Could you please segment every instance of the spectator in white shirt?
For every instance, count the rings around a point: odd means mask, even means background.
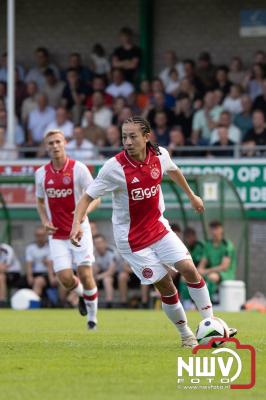
[[[241,139],[241,133],[240,129],[233,124],[231,114],[227,111],[223,111],[220,115],[218,123],[218,125],[225,127],[228,131],[228,139],[235,143],[240,143]],[[212,144],[218,141],[219,141],[219,135],[218,128],[215,128],[211,133],[210,143]]]
[[[234,115],[242,112],[241,94],[242,94],[241,86],[236,84],[235,84],[231,86],[229,94],[225,99],[223,103],[223,109],[227,111]]]
[[[88,159],[92,159],[97,158],[98,153],[96,147],[89,140],[85,139],[85,135],[84,131],[82,127],[76,127],[74,130],[74,139],[69,142],[66,146],[67,154],[68,154],[70,158],[77,160],[83,161],[87,161]]]
[[[104,105],[104,96],[102,92],[100,91],[95,91],[92,96],[92,102],[93,120],[94,124],[104,129],[108,128],[111,124],[112,118],[112,112],[109,108]]]
[[[68,116],[68,111],[63,107],[58,107],[56,111],[56,115],[54,120],[47,125],[46,132],[50,131],[51,130],[59,130],[63,132],[66,139],[68,142],[73,136],[74,126],[73,122],[68,119],[69,115]]]
[[[129,95],[134,91],[134,88],[132,84],[124,79],[124,74],[122,70],[118,68],[114,68],[112,71],[112,83],[108,85],[105,92],[114,97],[122,96],[126,98]]]
[[[38,104],[37,108],[30,112],[28,122],[28,145],[35,145],[33,144],[39,145],[43,141],[44,135],[46,131],[46,127],[55,119],[55,112],[54,108],[48,106],[47,101],[47,97],[43,94],[39,94],[37,100]]]
[[[44,72],[48,69],[46,68],[51,68],[54,72],[57,78],[59,78],[59,73],[58,69],[55,65],[50,63],[49,57],[49,53],[47,49],[42,47],[40,47],[35,50],[36,67],[31,69],[30,70],[26,76],[26,82],[35,81],[38,86],[40,89],[44,86],[45,82]]]

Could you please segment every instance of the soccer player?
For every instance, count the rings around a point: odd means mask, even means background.
[[[173,233],[168,222],[163,216],[164,208],[164,202],[160,185],[164,172],[185,191],[194,209],[198,212],[204,212],[203,202],[190,188],[179,168],[174,164],[166,150],[150,142],[151,129],[148,121],[140,117],[135,116],[126,120],[122,126],[122,139],[124,150],[106,162],[95,180],[88,188],[79,201],[75,211],[72,229],[70,237],[73,244],[79,246],[83,238],[81,222],[89,205],[97,198],[108,192],[112,192],[113,200],[113,215],[112,220],[115,240],[118,250],[144,285],[154,284],[161,294],[163,310],[176,327],[180,333],[183,347],[193,347],[197,344],[197,340],[188,325],[186,316],[169,272],[169,268],[175,268],[182,274],[187,283],[189,292],[203,318],[212,317],[213,313],[212,306],[206,284],[194,265],[190,253],[177,235]]]
[[[76,203],[93,180],[88,168],[80,162],[68,158],[66,154],[65,147],[66,141],[63,133],[59,130],[51,130],[46,135],[44,140],[46,148],[51,158],[51,161],[37,170],[35,176],[37,205],[37,209],[44,227],[49,235],[49,243],[54,270],[59,281],[65,289],[76,292],[79,297],[79,310],[82,315],[87,315],[88,323],[88,328],[92,330],[96,328],[97,322],[97,287],[94,280],[92,269],[92,265],[94,261],[92,236],[87,216],[83,216],[81,224],[84,234],[79,248],[73,246],[69,239]],[[90,205],[87,210],[88,214],[98,206],[100,199],[95,199]],[[72,268],[73,264],[77,266],[77,276],[75,276]]]

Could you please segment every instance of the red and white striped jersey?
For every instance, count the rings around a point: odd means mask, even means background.
[[[36,197],[45,199],[46,211],[49,219],[58,230],[53,234],[53,238],[58,239],[68,239],[70,234],[73,220],[73,214],[77,203],[84,192],[93,180],[91,174],[86,166],[80,162],[68,158],[64,166],[61,170],[55,170],[51,162],[39,168],[35,173],[36,193]],[[84,223],[88,225],[88,220]]]
[[[160,184],[164,173],[171,170],[176,170],[177,166],[172,161],[167,150],[160,148],[162,154],[158,156],[150,149],[144,162],[139,162],[129,157],[127,153],[123,151],[105,163],[94,182],[88,188],[86,193],[94,199],[112,191],[113,214],[112,218],[115,241],[120,252],[137,251],[149,246],[159,240],[168,233],[170,228],[167,220],[163,216],[164,208],[164,201]]]

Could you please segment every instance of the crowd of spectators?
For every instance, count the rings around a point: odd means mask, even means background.
[[[68,148],[72,157],[81,159],[104,158],[114,154],[120,147],[120,128],[123,121],[134,114],[141,114],[151,122],[153,139],[159,144],[168,148],[173,157],[202,155],[211,157],[226,156],[231,157],[233,153],[233,145],[243,144],[243,156],[259,156],[266,153],[257,146],[266,146],[266,130],[265,126],[266,106],[266,52],[258,50],[248,66],[244,66],[240,57],[234,57],[225,65],[214,65],[211,54],[203,52],[193,59],[178,60],[176,53],[170,49],[164,53],[164,67],[151,81],[140,78],[141,50],[134,42],[134,36],[131,28],[122,28],[119,34],[120,45],[108,56],[104,48],[101,44],[95,44],[92,49],[87,66],[83,63],[81,54],[75,52],[69,55],[68,65],[61,69],[52,61],[48,50],[42,46],[35,50],[35,66],[26,71],[22,65],[16,65],[15,78],[15,101],[16,111],[15,146],[11,147],[6,144],[7,111],[6,107],[7,85],[7,53],[2,54],[0,65],[0,160],[13,159],[20,157],[45,156],[42,140],[46,132],[53,128],[62,129],[69,143]],[[204,146],[202,151],[196,152],[196,146]],[[34,146],[34,152],[29,151]]]

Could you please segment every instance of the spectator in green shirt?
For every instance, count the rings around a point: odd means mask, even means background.
[[[204,247],[203,243],[198,240],[196,231],[191,227],[188,227],[184,230],[183,235],[183,240],[189,251],[196,267],[197,267],[203,256],[203,251]],[[179,282],[178,290],[179,290],[180,297],[185,308],[188,309],[192,308],[193,304],[189,295],[189,293],[185,281],[181,278]]]
[[[224,230],[222,224],[218,221],[212,221],[209,225],[211,239],[205,243],[203,251],[203,256],[198,266],[199,273],[203,275],[208,287],[211,297],[216,293],[219,285],[224,280],[231,280],[235,279],[236,261],[236,254],[234,246],[232,242],[224,238]]]

